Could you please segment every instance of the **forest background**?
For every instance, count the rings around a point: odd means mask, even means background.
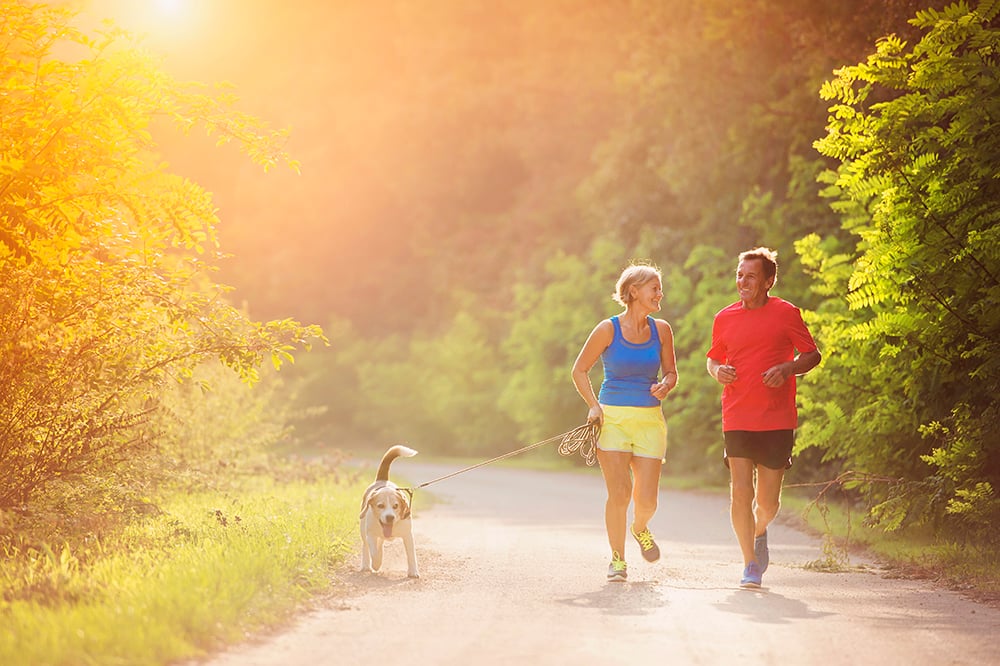
[[[703,370],[713,313],[733,300],[736,253],[759,244],[777,249],[782,267],[775,293],[802,307],[826,358],[801,382],[801,429],[790,483],[844,478],[873,509],[872,521],[890,528],[921,520],[968,538],[989,538],[1000,512],[997,395],[998,288],[997,3],[929,8],[925,0],[631,2],[317,3],[312,12],[273,14],[264,33],[250,11],[213,48],[216,58],[188,51],[194,69],[236,81],[249,106],[293,132],[289,148],[303,164],[302,173],[269,177],[180,155],[177,164],[214,192],[222,210],[221,241],[234,255],[222,273],[256,314],[323,323],[332,345],[301,359],[294,371],[307,379],[299,406],[319,409],[295,426],[302,446],[378,451],[401,440],[424,452],[488,457],[567,431],[585,417],[567,371],[592,325],[617,311],[609,296],[618,272],[632,259],[651,260],[665,272],[663,315],[674,327],[682,383],[665,406],[671,432],[667,471],[722,479],[719,388]]]
[[[66,78],[95,71],[93,100],[81,108],[67,87],[42,88],[52,51],[33,53],[7,31],[0,179],[3,256],[3,438],[0,453],[5,521],[40,497],[62,506],[103,506],[110,496],[141,509],[160,481],[210,483],[213,465],[246,465],[246,447],[260,444],[302,454],[347,451],[375,455],[400,440],[430,454],[489,457],[572,429],[587,413],[568,376],[572,361],[594,323],[616,311],[610,296],[617,273],[632,259],[650,260],[664,270],[664,316],[674,328],[681,381],[665,407],[670,429],[668,472],[720,478],[719,388],[703,369],[714,312],[735,300],[734,275],[737,252],[763,244],[779,251],[778,295],[802,307],[825,359],[800,385],[801,424],[791,482],[841,478],[885,528],[922,521],[960,540],[995,541],[1000,508],[1000,448],[996,439],[1000,385],[1000,185],[998,181],[1000,2],[949,5],[905,0],[746,0],[569,2],[311,2],[288,6],[262,0],[217,0],[173,24],[123,0],[93,1],[83,19],[106,15],[141,33],[168,72],[181,79],[233,82],[237,97],[180,93],[146,60],[83,61],[66,67]],[[250,399],[200,364],[216,357],[262,391]],[[6,26],[26,10],[27,4],[4,0]],[[96,188],[82,209],[67,207],[82,188]],[[283,367],[281,382],[259,368],[268,358]],[[210,131],[169,131],[162,119]],[[34,45],[53,36],[42,20]],[[292,365],[291,353],[321,340]]]

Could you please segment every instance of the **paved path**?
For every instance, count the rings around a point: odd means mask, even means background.
[[[875,665],[1000,664],[1000,612],[921,581],[887,579],[873,570],[822,574],[803,566],[822,557],[820,541],[781,524],[771,526],[771,564],[760,591],[743,590],[737,586],[741,568],[729,524],[727,498],[709,494],[662,492],[658,513],[651,525],[665,556],[653,565],[640,560],[636,543],[628,544],[629,582],[609,585],[605,580],[608,556],[603,526],[604,484],[596,474],[527,471],[493,466],[475,470],[416,492],[414,523],[422,579],[406,579],[402,543],[390,542],[383,571],[375,575],[357,573],[355,558],[328,606],[306,614],[285,632],[232,650],[207,663],[211,666],[370,666],[377,663],[455,666],[530,665],[688,664]],[[414,459],[397,460],[391,474],[417,484],[457,468],[420,464]]]

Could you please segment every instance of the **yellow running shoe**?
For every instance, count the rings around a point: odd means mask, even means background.
[[[627,579],[627,567],[626,563],[617,552],[613,552],[612,559],[608,571],[608,582],[625,582]]]
[[[660,555],[660,550],[655,542],[652,534],[648,527],[638,533],[634,530],[634,526],[630,526],[630,532],[640,545],[642,557],[649,562],[653,562],[659,559]]]

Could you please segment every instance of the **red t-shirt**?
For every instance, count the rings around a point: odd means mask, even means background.
[[[739,430],[760,431],[796,429],[797,425],[797,413],[795,401],[796,382],[794,376],[790,377],[779,388],[769,388],[763,384],[762,375],[766,370],[781,363],[794,360],[796,350],[800,353],[815,351],[817,347],[796,306],[777,297],[771,297],[761,308],[745,309],[739,301],[717,312],[713,323],[712,344],[706,356],[721,363],[734,366],[737,373],[737,380],[724,387],[721,399],[723,431]]]

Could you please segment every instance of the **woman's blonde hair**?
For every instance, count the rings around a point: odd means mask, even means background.
[[[645,263],[632,263],[623,270],[616,284],[615,291],[612,296],[613,300],[625,308],[632,299],[629,292],[632,286],[641,287],[648,282],[654,279],[662,281],[662,276],[659,268],[651,264]]]

